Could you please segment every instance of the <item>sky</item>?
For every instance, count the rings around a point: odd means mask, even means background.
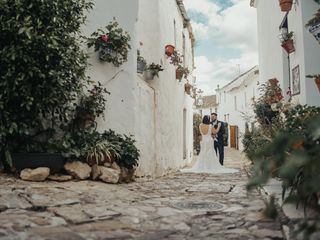
[[[183,0],[187,10],[196,39],[195,58],[195,64],[196,68],[193,73],[196,78],[196,86],[204,91],[203,95],[209,95],[214,94],[218,84],[221,88],[236,77],[241,73],[246,71],[258,64],[256,10],[255,8],[250,7],[250,0]]]

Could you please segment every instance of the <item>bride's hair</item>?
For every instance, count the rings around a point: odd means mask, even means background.
[[[203,118],[202,123],[205,124],[210,124],[210,116],[209,115],[205,115]]]

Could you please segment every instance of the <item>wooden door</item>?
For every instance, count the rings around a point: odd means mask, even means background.
[[[238,149],[238,126],[231,126],[230,124],[230,147],[233,148]]]

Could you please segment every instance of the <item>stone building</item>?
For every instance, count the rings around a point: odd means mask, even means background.
[[[216,95],[209,95],[207,96],[202,96],[198,98],[196,102],[196,106],[195,113],[197,113],[201,115],[202,117],[205,115],[209,115],[213,112],[217,112],[217,106]]]
[[[128,61],[119,67],[115,67],[109,63],[101,63],[93,49],[89,49],[91,67],[89,73],[92,79],[101,82],[112,93],[108,98],[105,119],[98,119],[99,132],[110,128],[120,133],[133,134],[137,142],[137,146],[140,150],[141,156],[136,174],[140,176],[160,176],[172,170],[178,169],[186,165],[192,160],[193,150],[192,118],[193,114],[192,106],[194,101],[185,91],[186,79],[176,81],[175,68],[165,53],[165,46],[171,43],[183,56],[183,65],[192,72],[194,65],[194,57],[193,52],[195,41],[190,23],[183,4],[182,0],[94,0],[95,7],[88,15],[88,21],[83,30],[84,35],[88,36],[97,29],[105,26],[115,17],[120,27],[129,32],[131,39],[131,49],[128,56]],[[161,64],[165,70],[152,80],[146,80],[143,74],[137,73],[137,49],[148,63]],[[190,82],[194,79],[189,75]]]

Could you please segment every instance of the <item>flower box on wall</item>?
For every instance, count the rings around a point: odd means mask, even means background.
[[[279,0],[279,3],[281,11],[286,12],[290,11],[292,9],[293,1],[294,0]]]
[[[169,57],[174,53],[175,47],[172,45],[166,45],[165,48],[165,54]]]

